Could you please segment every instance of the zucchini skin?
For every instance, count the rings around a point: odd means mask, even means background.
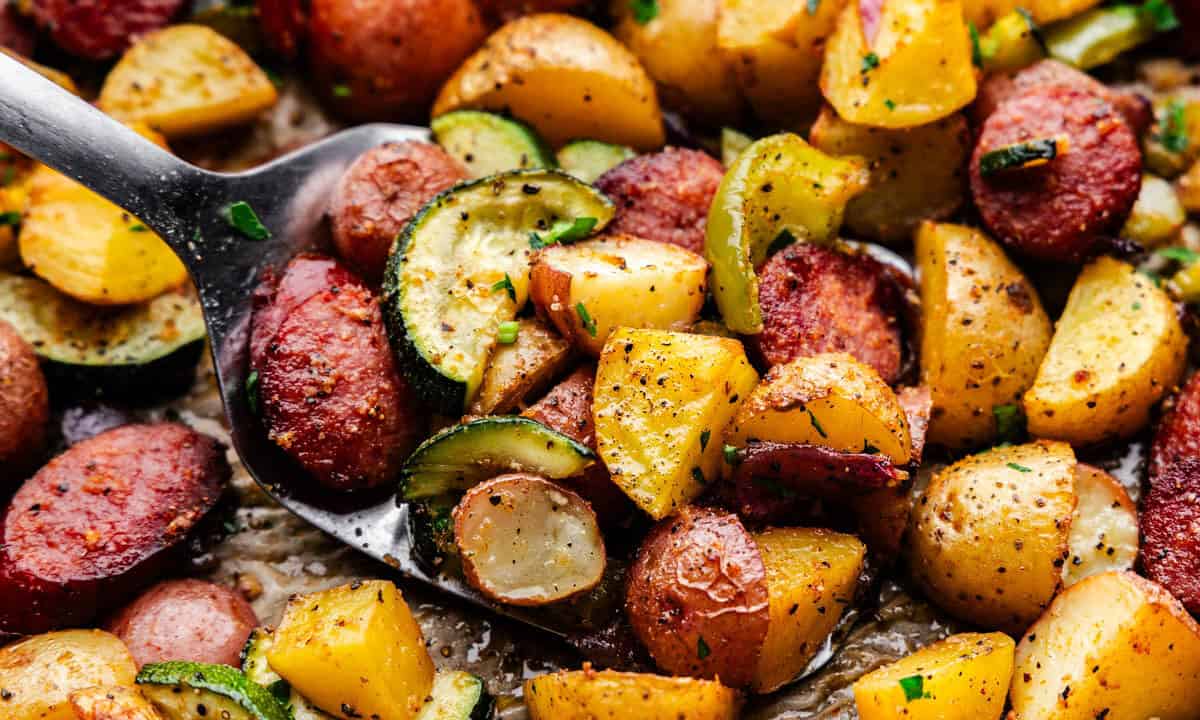
[[[83,365],[43,359],[42,366],[51,390],[52,403],[57,406],[79,402],[102,400],[114,401],[132,407],[148,407],[177,398],[187,393],[195,384],[196,368],[204,352],[205,342],[202,338],[187,344],[163,356],[142,364],[109,365]]]

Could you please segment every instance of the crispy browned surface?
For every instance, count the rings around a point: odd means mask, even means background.
[[[86,59],[101,60],[113,57],[127,48],[137,37],[166,26],[183,6],[183,0],[32,0],[33,15],[38,24],[47,31],[60,47],[70,53]]]
[[[1136,200],[1141,184],[1141,153],[1136,136],[1112,105],[1098,95],[1063,85],[1043,85],[1024,91],[1005,102],[985,121],[970,164],[971,186],[976,205],[991,233],[1015,251],[1046,261],[1080,262],[1092,253],[1105,234],[1120,227]],[[1067,152],[1042,166],[981,176],[978,163],[984,154],[1022,141],[1065,136],[1070,144]]]
[[[320,483],[334,489],[345,490],[374,487],[394,479],[407,454],[414,448],[425,426],[410,387],[396,369],[383,324],[378,301],[359,280],[333,270],[340,281],[312,295],[286,314],[258,363],[261,412],[270,437]],[[288,286],[288,269],[279,286]],[[268,310],[264,322],[276,316]],[[281,293],[275,302],[287,302]]]
[[[427,120],[426,113],[443,81],[483,42],[486,32],[481,14],[471,0],[313,0],[310,10],[308,58],[318,89],[340,114],[355,120]],[[335,94],[333,88],[344,85],[348,92]]]
[[[1159,464],[1157,476],[1152,477],[1148,494],[1143,501],[1140,525],[1142,537],[1141,564],[1146,576],[1164,586],[1193,613],[1200,612],[1200,537],[1195,531],[1200,524],[1200,457],[1187,456],[1182,459],[1168,461]]]
[[[895,285],[880,262],[865,255],[851,255],[811,244],[796,243],[778,252],[759,270],[759,300],[763,316],[763,332],[747,339],[748,347],[770,366],[779,365],[800,357],[829,352],[846,352],[874,368],[887,383],[895,382],[900,372],[902,347],[900,317],[901,301]]]
[[[613,168],[597,179],[595,185],[617,204],[616,215],[608,227],[609,231],[677,245],[703,255],[707,217],[711,203],[724,174],[724,167],[711,156],[696,150],[669,147],[661,152],[635,157]]]
[[[182,660],[238,666],[240,652],[251,632],[259,623],[253,610],[240,594],[224,586],[193,579],[182,579],[159,582],[121,610],[105,626],[125,643],[139,665],[170,660]]]
[[[1200,459],[1200,373],[1194,373],[1175,398],[1172,409],[1166,414],[1158,426],[1151,448],[1149,460],[1149,475],[1152,482],[1157,475],[1171,465],[1185,459],[1193,458]]]
[[[0,484],[20,480],[38,458],[43,448],[49,414],[48,390],[45,379],[33,350],[6,322],[0,320]]]
[[[86,624],[96,613],[124,600],[165,570],[169,553],[216,503],[231,473],[220,444],[178,423],[126,425],[81,442],[49,462],[20,488],[4,513],[0,562],[0,632],[35,633],[62,626]]]
[[[329,211],[333,240],[339,256],[373,283],[381,278],[391,246],[400,232],[416,212],[430,199],[467,177],[465,169],[438,146],[420,141],[407,141],[399,143],[389,143],[368,151],[358,158],[343,176],[334,192]]]
[[[756,544],[736,516],[690,506],[659,523],[646,538],[629,573],[625,610],[636,632],[660,668],[670,673],[708,678],[720,677],[722,683],[736,688],[750,683],[766,635],[769,616],[765,567]]]

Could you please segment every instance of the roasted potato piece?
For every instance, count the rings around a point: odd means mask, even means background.
[[[111,70],[101,90],[98,103],[104,111],[125,122],[143,122],[170,138],[211,132],[249,121],[274,105],[277,99],[275,86],[263,71],[233,42],[207,26],[182,24],[168,27],[141,38]]]
[[[708,265],[701,257],[680,247],[630,236],[611,236],[569,245],[555,245],[541,251],[535,259],[530,275],[530,297],[541,314],[549,319],[563,336],[585,352],[598,356],[608,338],[618,327],[684,331],[696,320],[704,303]]]
[[[663,105],[708,124],[717,125],[723,122],[736,122],[742,113],[744,104],[733,69],[717,48],[717,17],[725,17],[720,11],[721,0],[658,0],[656,17],[642,23],[635,17],[634,4],[624,0],[614,0],[611,5],[612,15],[617,19],[613,34],[636,55],[649,75],[656,81]]]
[[[915,253],[921,280],[922,327],[920,357],[922,383],[930,388],[934,405],[929,428],[929,441],[953,448],[977,447],[993,440],[998,432],[995,408],[1019,403],[1023,392],[1030,387],[1051,340],[1051,325],[1034,287],[1007,257],[1000,246],[975,229],[955,224],[923,223],[916,236]]]
[[[1032,387],[1023,396],[1030,434],[1035,436],[1063,440],[1079,446],[1132,435],[1147,424],[1151,407],[1182,378],[1187,341],[1169,296],[1129,264],[1104,256],[1086,266],[1076,281]]]
[[[550,13],[520,18],[505,25],[488,38],[482,48],[464,62],[443,87],[433,107],[432,117],[463,108],[505,110],[533,125],[542,137],[555,146],[576,138],[586,137],[645,150],[655,149],[664,143],[664,130],[655,85],[634,54],[596,26],[576,17]]]
[[[1187,210],[1182,203],[1175,187],[1168,181],[1160,177],[1143,173],[1139,195],[1129,216],[1120,233],[1120,237],[1128,238],[1147,248],[1151,248],[1164,244],[1176,235],[1187,219]]]
[[[479,392],[467,414],[474,415],[504,414],[516,408],[522,401],[543,389],[566,368],[571,356],[570,344],[540,321],[530,318],[518,320],[518,329],[515,343],[497,346],[484,373]]]
[[[866,552],[865,546],[855,537],[822,529],[798,528],[776,528],[755,534],[753,538],[758,547],[766,573],[769,609],[768,626],[751,687],[755,692],[766,693],[782,687],[802,672],[821,648],[824,641],[838,624],[844,611],[854,601]]]
[[[419,627],[398,589],[390,582],[377,580],[355,583],[305,595],[291,597],[267,655],[270,666],[298,692],[326,712],[344,720],[377,717],[381,720],[410,720],[418,714],[433,684],[434,668]]]
[[[595,388],[594,411],[598,449],[615,482],[639,507],[657,520],[686,505],[719,476],[722,459],[721,435],[742,401],[750,394],[759,379],[738,340],[663,331],[620,328],[610,336],[601,354]]]
[[[78,720],[163,720],[157,709],[136,690],[118,686],[97,686],[75,691],[69,697],[70,706]]]
[[[1075,468],[1075,484],[1077,503],[1071,524],[1069,542],[1070,556],[1063,569],[1064,583],[1070,585],[1093,575],[1112,570],[1129,570],[1133,568],[1139,549],[1139,529],[1137,508],[1121,483],[1103,470],[1080,462]]]
[[[963,203],[966,187],[966,163],[971,151],[970,136],[965,118],[960,114],[954,114],[932,123],[909,129],[893,130],[857,125],[841,120],[831,108],[825,107],[812,128],[810,139],[814,146],[833,156],[864,156],[869,163],[870,181],[863,192],[849,201],[845,213],[845,224],[854,236],[890,243],[908,242],[922,220],[937,220],[950,216]]]
[[[818,82],[825,40],[833,31],[846,0],[824,0],[816,5],[789,0],[721,0],[717,36],[717,46],[731,61],[741,89],[757,116],[772,126],[795,129],[813,118],[820,107],[821,97]]]
[[[1200,681],[1200,627],[1173,596],[1160,586],[1133,573],[1113,571],[1087,578],[1063,592],[1020,641],[1015,654],[1015,670],[1010,696],[1013,720],[1092,720],[1103,717],[1112,720],[1159,718],[1163,720],[1186,720],[1200,715],[1200,698],[1194,690]]]
[[[773,367],[739,410],[725,434],[725,444],[743,448],[751,441],[814,444],[845,452],[883,453],[896,465],[905,465],[911,458],[911,440],[905,414],[894,393],[872,368],[845,354],[823,354],[799,358],[789,363]]]
[[[546,479],[526,474],[506,474],[477,485],[466,493],[453,512],[455,538],[468,582],[489,598],[509,604],[531,606],[548,604],[586,591],[596,586],[602,578],[606,563],[605,546],[595,514],[585,500],[571,491]]]
[[[890,128],[912,127],[934,122],[962,108],[976,96],[976,82],[971,45],[959,0],[859,0],[849,2],[839,17],[837,27],[826,46],[820,85],[824,96],[844,120],[858,124]]]
[[[585,669],[578,671],[564,671],[532,678],[524,683],[524,700],[532,720],[615,720],[619,718],[634,717],[643,720],[736,720],[739,703],[738,693],[717,682],[704,680],[612,671],[594,671],[585,665]]]
[[[862,677],[853,686],[858,716],[863,720],[998,720],[1003,712],[1012,674],[1015,643],[1003,633],[962,633],[939,641]]]
[[[0,687],[6,692],[1,705],[6,720],[76,720],[69,698],[75,691],[98,685],[132,688],[138,668],[132,656],[122,642],[112,634],[97,630],[69,630],[38,635],[0,648]]]
[[[964,459],[935,474],[913,511],[910,535],[912,572],[917,583],[935,603],[962,619],[983,627],[1021,632],[1043,612],[1062,584],[1062,568],[1069,556],[1069,532],[1076,504],[1074,452],[1066,443],[1044,441],[1018,446],[999,447]]]
[[[29,179],[29,204],[19,235],[19,248],[23,262],[34,272],[62,292],[84,302],[102,305],[128,304],[148,300],[187,281],[187,269],[172,250],[136,218],[82,185],[45,166],[39,166]],[[142,126],[134,126],[145,136],[162,146],[162,137]]]
[[[633,629],[660,668],[672,674],[716,678],[733,687],[744,687],[754,681],[770,622],[769,592],[764,560],[758,546],[736,515],[690,506],[657,524],[645,538],[628,573],[625,610]],[[777,645],[775,658],[783,654]]]

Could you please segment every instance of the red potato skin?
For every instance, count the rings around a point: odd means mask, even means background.
[[[1164,586],[1193,613],[1200,613],[1200,534],[1197,530],[1200,526],[1200,458],[1189,457],[1160,466],[1158,475],[1152,478],[1149,491],[1143,500],[1140,521],[1141,540],[1140,561],[1145,576]]]
[[[308,28],[308,55],[316,87],[336,112],[354,121],[407,120],[426,122],[428,110],[439,88],[468,55],[481,45],[487,33],[483,17],[472,0],[311,0]],[[349,92],[343,97],[335,96],[333,89],[343,85]]]
[[[1200,373],[1194,373],[1175,398],[1171,410],[1165,414],[1157,429],[1151,447],[1149,462],[1149,475],[1152,484],[1158,475],[1171,465],[1187,459],[1200,459]]]
[[[256,4],[259,24],[265,40],[270,49],[283,58],[289,60],[295,59],[303,48],[307,32],[308,19],[304,4],[299,0],[257,0]]]
[[[1100,96],[1063,85],[1043,85],[1023,92],[1005,102],[985,121],[970,164],[970,182],[975,203],[990,232],[1012,249],[1032,258],[1053,262],[1080,263],[1096,251],[1108,233],[1118,230],[1133,206],[1141,185],[1142,156],[1137,138],[1115,108]],[[982,176],[978,164],[985,153],[1025,140],[1067,136],[1069,150],[1043,166]]]
[[[114,57],[129,47],[138,37],[166,26],[183,6],[183,0],[32,0],[33,16],[38,25],[48,32],[57,45],[68,53],[90,60],[102,60]]]
[[[612,233],[622,233],[679,246],[703,256],[708,212],[724,174],[723,165],[710,156],[697,150],[669,147],[661,152],[632,158],[616,166],[597,179],[595,186],[611,198],[616,205],[616,214],[607,229]]]
[[[541,423],[565,435],[595,451],[597,449],[592,409],[596,367],[584,364],[548,392],[544,397],[524,411],[521,415]],[[613,481],[604,463],[598,461],[586,470],[583,475],[565,480],[563,484],[589,502],[604,525],[611,525],[629,516],[633,509],[632,503]]]
[[[0,321],[0,487],[24,479],[24,475],[39,458],[44,445],[49,417],[49,400],[47,384],[34,351],[7,322]]]
[[[903,341],[901,324],[902,304],[898,289],[881,263],[867,255],[853,255],[806,243],[796,243],[777,252],[761,268],[759,274],[759,300],[763,318],[763,332],[745,339],[749,348],[765,365],[773,366],[786,363],[797,358],[829,352],[847,352],[860,361],[873,367],[888,384],[894,383],[901,374]]]
[[[467,178],[466,169],[438,146],[426,142],[407,141],[384,144],[361,155],[343,176],[335,190],[329,209],[333,239],[338,255],[374,284],[382,277],[390,250],[397,236],[421,207],[435,196]]]
[[[313,294],[288,312],[254,364],[259,373],[259,396],[263,420],[270,438],[324,486],[339,491],[373,488],[392,480],[423,432],[422,416],[410,387],[397,372],[384,329],[378,299],[354,276],[334,270],[328,274],[339,282]],[[290,265],[278,287],[289,287]],[[292,297],[278,293],[275,302],[288,302]],[[275,320],[274,313],[267,312],[262,322]]]
[[[161,581],[118,612],[106,623],[106,628],[126,644],[138,665],[173,660],[187,660],[197,662],[238,666],[240,653],[251,632],[258,624],[258,619],[249,604],[236,591],[223,586],[195,579]]]
[[[18,14],[16,8],[16,0],[0,0],[0,46],[27,57],[32,55],[35,45],[35,36],[32,30]],[[4,146],[0,144],[0,151]]]
[[[925,444],[928,427],[932,413],[932,398],[930,388],[924,385],[903,387],[897,391],[897,399],[906,416],[911,442],[911,466],[914,468],[920,465]]]
[[[971,107],[971,115],[976,126],[980,126],[1002,103],[1031,89],[1047,85],[1068,85],[1081,91],[1100,96],[1110,103],[1119,111],[1136,135],[1140,137],[1154,123],[1154,114],[1150,100],[1138,93],[1119,90],[1105,85],[1088,74],[1056,60],[1045,59],[1014,74],[996,73],[988,75],[981,85],[975,101]]]
[[[0,523],[0,633],[34,634],[66,626],[81,626],[145,586],[170,565],[172,552],[217,502],[232,473],[221,444],[177,422],[124,426],[82,441],[55,458],[21,486],[9,504]]]
[[[689,506],[655,526],[645,539],[630,570],[626,591],[626,612],[634,630],[661,669],[672,674],[720,680],[733,688],[750,684],[766,634],[769,615],[765,567],[757,545],[735,515]]]

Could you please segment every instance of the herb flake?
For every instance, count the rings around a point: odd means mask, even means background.
[[[904,693],[906,702],[909,702],[927,697],[923,688],[923,676],[918,674],[900,679],[898,682]]]
[[[700,433],[699,440],[702,453],[706,448],[711,436],[711,432],[709,429],[705,429]]]
[[[1200,254],[1186,247],[1169,247],[1157,250],[1156,254],[1166,259],[1175,261],[1185,265],[1188,265],[1200,260]]]
[[[977,26],[972,22],[968,22],[968,29],[971,43],[972,53],[972,62],[975,67],[982,68],[984,59],[981,44],[981,38]]]
[[[861,68],[861,72],[865,74],[879,67],[880,63],[880,59],[875,52],[870,52],[863,56]]]
[[[1024,431],[1024,418],[1020,408],[1015,404],[993,405],[992,412],[996,423],[998,439],[1004,442],[1010,442],[1016,440]]]
[[[505,290],[512,302],[517,303],[517,298],[515,288],[508,273],[505,273],[503,279],[493,284],[491,288],[493,292],[501,290]]]
[[[10,211],[6,212],[0,213],[0,226],[10,226],[17,227],[21,222],[21,213],[16,211]]]
[[[593,338],[597,336],[597,325],[595,320],[590,314],[585,305],[580,301],[575,308],[580,320],[581,325],[586,332]]]
[[[1178,99],[1174,99],[1166,106],[1161,124],[1161,132],[1155,137],[1163,147],[1170,152],[1180,154],[1187,151],[1190,144],[1187,129],[1187,103]]]
[[[247,377],[245,384],[245,389],[247,400],[247,404],[252,414],[256,416],[260,416],[259,393],[259,374],[257,370],[252,370]]]
[[[497,339],[500,344],[506,345],[510,345],[516,342],[519,332],[519,323],[516,321],[501,322],[498,328]]]
[[[337,98],[348,98],[352,96],[352,91],[350,87],[344,84],[333,85],[331,92],[333,96]]]
[[[813,427],[822,438],[828,438],[826,433],[814,414],[811,409],[805,408]]]
[[[630,0],[629,6],[632,11],[634,21],[641,25],[645,25],[658,17],[660,10],[658,0]]]
[[[573,220],[560,220],[554,224],[544,237],[536,232],[530,232],[530,246],[536,250],[560,243],[568,243],[584,239],[589,235],[598,223],[597,219],[593,217],[581,217]]]
[[[1172,6],[1168,0],[1147,0],[1137,9],[1140,19],[1158,32],[1167,32],[1180,28],[1181,24]]]
[[[739,464],[738,457],[738,449],[734,446],[727,444],[723,446],[723,457],[726,464],[735,465]]]
[[[229,206],[226,220],[231,226],[247,238],[257,241],[265,240],[271,237],[270,231],[265,227],[249,204],[244,201],[238,201]]]
[[[711,653],[711,651],[703,636],[700,636],[697,644],[697,657],[702,660],[707,658]]]
[[[141,233],[148,232],[148,228],[143,224],[138,223],[133,225],[128,228],[130,232],[137,233]]]
[[[1026,466],[1013,462],[1007,463],[1007,467],[1022,473],[1028,473],[1032,472],[1032,469]]]

